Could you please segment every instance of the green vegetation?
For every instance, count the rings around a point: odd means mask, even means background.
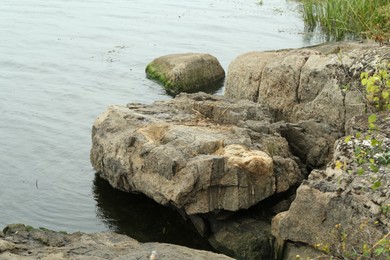
[[[148,78],[154,80],[158,83],[163,85],[167,91],[171,91],[169,90],[171,89],[173,84],[171,83],[165,74],[161,72],[161,68],[157,67],[156,66],[155,64],[151,63],[149,64],[148,64],[145,70],[147,77]]]
[[[367,223],[361,223],[359,227],[357,227],[361,232],[361,239],[362,243],[360,248],[354,248],[348,245],[350,238],[348,233],[340,224],[336,224],[334,228],[331,232],[335,239],[334,243],[332,245],[328,244],[315,244],[314,247],[318,250],[324,253],[330,257],[327,259],[357,259],[361,260],[376,259],[389,259],[390,255],[390,233],[388,233],[378,240],[373,242],[367,229],[365,231]]]
[[[388,147],[383,144],[383,135],[377,128],[377,122],[380,120],[387,120],[386,116],[390,110],[390,62],[385,62],[379,66],[372,74],[365,72],[361,73],[361,84],[363,89],[360,90],[363,96],[369,115],[367,120],[368,130],[366,133],[356,133],[354,137],[355,142],[352,142],[354,150],[354,160],[359,166],[355,174],[362,175],[366,172],[371,172],[376,174],[376,177],[372,179],[372,185],[371,187],[374,191],[382,186],[381,180],[383,177],[380,173],[381,167],[388,167],[390,164],[390,151]],[[342,169],[346,167],[343,162],[336,162],[336,167]],[[345,139],[345,143],[349,143],[353,137],[348,135]]]
[[[388,42],[390,37],[390,5],[389,0],[302,0],[303,6],[303,15],[306,28],[311,31],[318,28],[328,36],[329,40],[341,40],[345,38],[368,38],[373,39],[382,44]]]
[[[372,76],[367,72],[361,73],[361,82],[364,87],[365,85],[366,97],[366,102],[372,112],[390,110],[390,63],[382,65]]]

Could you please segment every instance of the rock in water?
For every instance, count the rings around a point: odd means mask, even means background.
[[[219,83],[225,76],[225,72],[217,59],[213,56],[209,54],[197,53],[186,53],[184,54],[173,54],[164,56],[157,58],[147,65],[146,70],[147,77],[153,79],[162,84],[167,92],[172,95],[176,95],[181,92],[194,92],[207,87],[213,87]]]
[[[205,213],[220,210],[235,211],[245,209],[274,194],[285,191],[301,181],[303,177],[295,161],[290,154],[287,141],[270,127],[271,118],[261,105],[248,101],[232,101],[219,96],[213,96],[202,93],[195,94],[181,94],[171,101],[156,102],[151,105],[130,104],[126,106],[112,106],[95,121],[92,133],[91,161],[96,171],[114,187],[126,191],[141,192],[161,204],[170,204],[180,209],[184,209],[187,214]]]

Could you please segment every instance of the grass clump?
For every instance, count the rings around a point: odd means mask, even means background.
[[[328,40],[341,40],[347,38],[370,38],[375,40],[382,44],[389,42],[390,34],[390,4],[389,0],[302,0],[303,6],[303,14],[305,25],[309,31],[319,28],[327,36]]]

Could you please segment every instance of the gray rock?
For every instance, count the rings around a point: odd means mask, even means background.
[[[172,205],[188,214],[201,234],[209,238],[215,248],[239,259],[269,259],[268,252],[284,259],[323,257],[323,252],[338,257],[345,257],[348,252],[361,252],[362,240],[371,243],[385,236],[389,230],[389,215],[385,212],[390,197],[388,168],[381,168],[383,187],[375,191],[369,189],[371,179],[378,176],[370,171],[364,176],[352,175],[335,168],[341,161],[350,163],[348,171],[356,171],[358,166],[353,164],[353,149],[351,145],[343,146],[340,138],[335,148],[334,142],[346,133],[353,133],[367,131],[366,117],[357,117],[366,109],[359,89],[361,72],[373,70],[378,62],[389,53],[389,47],[377,47],[365,44],[335,43],[294,50],[286,50],[267,52],[253,52],[241,55],[230,64],[225,93],[227,98],[203,94],[179,95],[173,100],[155,103],[151,105],[131,104],[125,106],[112,106],[96,120],[93,129],[93,146],[91,152],[91,160],[95,169],[116,188],[131,192],[142,192],[159,203]],[[264,222],[245,217],[238,211],[253,206],[250,211],[254,214],[277,214],[272,220],[272,232],[276,240],[276,247],[274,251],[268,247],[273,239],[269,234],[269,226]],[[378,122],[378,129],[388,138],[390,126],[389,116],[384,114],[382,122]],[[302,180],[307,171],[311,171],[307,181],[302,183],[290,208],[294,196],[288,197]],[[256,208],[264,206],[263,213],[257,212]],[[171,93],[175,94],[181,91],[176,88]],[[218,220],[211,219],[216,213]],[[174,66],[167,63],[170,70]]]
[[[148,77],[157,81],[163,85],[168,93],[175,95],[181,92],[194,92],[206,87],[209,87],[215,85],[225,77],[225,72],[217,59],[213,56],[209,54],[197,53],[186,53],[184,54],[173,54],[164,56],[157,58],[147,65],[146,69],[146,73]]]
[[[93,128],[93,145],[91,151],[91,161],[96,171],[114,187],[126,191],[141,192],[161,204],[170,204],[180,209],[184,209],[187,214],[205,213],[220,209],[234,211],[245,209],[274,194],[287,190],[290,186],[295,185],[303,178],[296,163],[291,157],[286,140],[275,132],[270,134],[270,129],[262,126],[270,123],[269,114],[258,104],[247,101],[231,101],[221,97],[200,93],[191,95],[182,94],[173,100],[155,103],[149,106],[130,104],[126,107],[120,106],[112,106],[95,121]]]
[[[91,234],[79,233],[67,234],[41,229],[37,229],[20,224],[7,225],[4,230],[5,236],[0,238],[0,259],[10,260],[27,259],[75,259],[86,260],[92,259],[96,260],[103,259],[127,259],[148,259],[154,250],[157,254],[157,260],[169,259],[171,260],[178,259],[198,260],[219,259],[233,259],[223,255],[205,251],[192,249],[186,247],[161,243],[141,243],[127,236],[110,232],[104,232]]]
[[[271,225],[265,221],[247,218],[242,218],[242,219],[213,222],[211,223],[213,235],[209,239],[209,240],[213,247],[217,249],[218,251],[231,256],[236,259],[255,260],[265,259],[263,260],[274,259],[273,248],[274,239],[271,234]]]
[[[280,259],[289,260],[296,260],[301,259],[305,260],[318,259],[329,259],[329,256],[322,252],[304,244],[288,242],[286,242],[284,246],[283,255]]]
[[[239,99],[247,99],[256,102],[258,101],[259,87],[261,80],[263,70],[266,64],[272,59],[283,54],[283,52],[252,52],[243,54],[238,57],[230,63],[228,71],[229,71],[226,79],[225,96],[232,97]]]
[[[346,144],[341,138],[337,143],[333,159],[325,170],[313,170],[307,181],[303,182],[297,191],[296,198],[291,205],[290,209],[275,216],[272,222],[272,232],[279,242],[280,247],[284,240],[302,243],[313,248],[319,249],[337,257],[345,257],[354,253],[358,255],[363,253],[364,243],[370,248],[387,235],[390,230],[389,212],[385,209],[390,205],[390,169],[385,166],[380,167],[378,174],[370,171],[368,165],[362,165],[353,160],[354,147],[359,141],[354,139]],[[381,187],[377,189],[371,189],[373,179],[377,179],[379,177],[382,183]],[[362,176],[356,174],[358,167],[367,168]],[[390,143],[390,139],[383,139],[385,148]],[[376,256],[376,259],[386,259],[386,256]]]
[[[270,52],[252,52],[238,56],[230,65],[227,77],[225,96],[233,98],[244,98],[267,105],[271,110],[275,119],[290,122],[313,120],[333,126],[339,131],[344,131],[346,122],[354,116],[364,112],[364,105],[361,101],[362,96],[356,88],[360,83],[360,72],[372,70],[375,66],[389,51],[390,47],[381,47],[364,44],[338,43],[336,44],[328,44],[295,50],[286,50]]]
[[[280,132],[283,137],[285,137],[289,144],[292,153],[301,159],[307,169],[313,169],[323,167],[331,160],[333,153],[333,146],[335,142],[342,134],[338,129],[330,125],[312,120],[308,120],[306,121],[301,121],[294,123],[280,123]]]

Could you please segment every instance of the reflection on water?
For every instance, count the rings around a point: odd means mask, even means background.
[[[212,248],[205,239],[200,236],[192,225],[190,221],[186,221],[179,213],[169,207],[165,207],[142,195],[126,193],[112,188],[108,182],[96,175],[94,182],[94,194],[97,204],[97,215],[110,229],[119,233],[126,234],[141,242],[161,242],[177,244],[199,249],[208,250],[212,250]]]

